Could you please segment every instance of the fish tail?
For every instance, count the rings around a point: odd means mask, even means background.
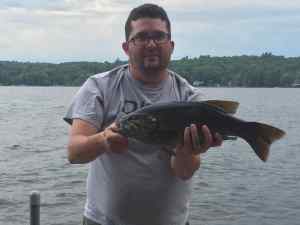
[[[243,129],[244,133],[239,136],[246,140],[253,149],[257,155],[262,161],[266,161],[268,157],[271,144],[275,141],[281,138],[285,135],[284,131],[275,127],[266,124],[255,122],[245,122],[245,126]]]

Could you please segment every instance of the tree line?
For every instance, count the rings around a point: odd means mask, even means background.
[[[233,56],[223,57],[201,56],[193,58],[185,57],[181,59],[171,61],[169,68],[177,72],[187,79],[190,83],[200,86],[222,86],[245,87],[290,87],[296,84],[300,84],[300,57],[291,57],[277,56],[270,53],[264,53],[259,56]],[[79,86],[91,75],[109,70],[119,65],[127,63],[118,59],[114,62],[72,62],[55,64],[51,63],[37,63],[6,61],[0,61],[0,85],[19,85],[42,86]]]

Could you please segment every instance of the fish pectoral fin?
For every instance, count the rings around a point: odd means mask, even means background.
[[[221,108],[221,109],[227,113],[231,114],[235,114],[239,106],[239,103],[235,101],[219,100],[207,100],[203,102],[209,105]]]
[[[168,155],[172,156],[176,156],[176,153],[174,147],[168,146],[162,146],[161,150],[166,152]]]

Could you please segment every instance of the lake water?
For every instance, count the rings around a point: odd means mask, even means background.
[[[212,149],[203,156],[202,167],[195,175],[195,181],[191,204],[191,213],[190,220],[192,225],[300,225],[300,215],[300,89],[266,88],[202,88],[203,92],[212,98],[235,100],[241,102],[237,116],[246,120],[254,120],[272,124],[285,130],[287,134],[285,138],[272,145],[270,156],[268,162],[264,163],[259,160],[249,146],[243,140],[228,141],[220,148]],[[81,224],[82,213],[85,200],[85,182],[88,165],[69,165],[66,156],[66,149],[68,130],[68,125],[61,119],[64,115],[72,97],[78,88],[64,87],[0,87],[0,224],[11,225],[29,224],[29,195],[31,191],[38,190],[41,194],[42,203],[41,210],[41,225],[68,225]]]

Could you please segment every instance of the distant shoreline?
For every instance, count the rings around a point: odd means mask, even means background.
[[[185,57],[179,60],[172,60],[169,65],[169,69],[179,74],[194,86],[205,87],[277,87],[300,87],[300,57],[285,58],[284,56],[276,56],[269,53],[265,53],[260,56],[243,56],[221,57],[201,56],[194,58]],[[90,76],[110,70],[114,68],[129,63],[126,61],[117,60],[114,62],[75,62],[55,64],[51,63],[25,63],[4,61],[0,61],[0,85],[7,86],[67,86],[72,87],[81,86]]]

